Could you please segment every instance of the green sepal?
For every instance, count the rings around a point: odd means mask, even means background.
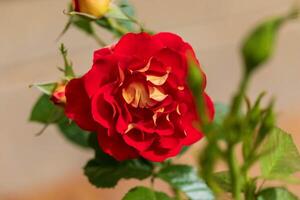
[[[49,96],[52,95],[57,86],[57,83],[47,83],[43,84],[35,84],[30,86],[30,87],[34,87],[36,88],[44,94],[49,95]]]

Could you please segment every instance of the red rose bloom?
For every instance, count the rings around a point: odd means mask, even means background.
[[[194,100],[187,84],[187,54],[192,55],[193,59],[198,63],[194,53],[192,47],[178,36],[171,33],[160,33],[152,36],[146,33],[135,34],[129,33],[121,38],[116,45],[98,50],[94,55],[94,63],[92,69],[82,77],[69,82],[66,88],[66,115],[77,123],[83,129],[90,131],[97,132],[99,144],[103,151],[112,156],[119,161],[141,157],[153,161],[159,162],[178,154],[183,146],[191,145],[202,138],[203,134],[192,125],[199,120]],[[213,118],[214,110],[212,102],[203,90],[203,94],[209,117]]]

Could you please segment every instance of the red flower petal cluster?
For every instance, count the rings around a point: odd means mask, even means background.
[[[129,33],[121,38],[116,45],[98,50],[94,55],[94,63],[92,69],[82,77],[69,82],[66,88],[66,95],[67,101],[65,109],[66,115],[77,123],[83,129],[90,131],[97,132],[99,144],[103,151],[120,161],[140,157],[153,161],[159,162],[178,154],[183,146],[191,145],[202,138],[203,134],[194,127],[194,122],[199,121],[196,111],[195,103],[190,90],[187,85],[187,58],[189,53],[198,64],[192,47],[178,36],[171,33],[161,33],[154,35],[143,33],[137,34]],[[209,118],[213,117],[214,111],[213,104],[204,91],[204,85],[203,92]]]

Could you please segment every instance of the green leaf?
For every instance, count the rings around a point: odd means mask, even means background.
[[[196,171],[193,167],[185,165],[170,165],[168,166],[163,168],[157,175],[157,177],[163,180],[169,184],[174,188],[179,190],[183,192],[188,196],[190,200],[212,200],[214,199],[213,195],[211,191],[205,183],[204,181],[199,178]]]
[[[53,91],[56,89],[57,85],[57,83],[48,83],[44,84],[36,84],[31,86],[35,87],[42,92],[47,95],[52,95]]]
[[[89,138],[90,133],[79,128],[74,122],[70,122],[65,116],[57,125],[59,129],[63,136],[71,142],[81,147],[85,148],[89,148],[88,140]]]
[[[213,178],[214,180],[222,190],[229,192],[232,191],[232,184],[229,172],[227,171],[220,171],[222,172],[217,172],[213,174]]]
[[[261,200],[298,200],[300,199],[286,189],[284,188],[268,188],[266,189],[265,189],[260,192],[259,191],[258,198],[256,199]]]
[[[56,123],[58,121],[64,116],[64,112],[62,108],[58,106],[55,106],[51,101],[49,96],[44,94],[44,95],[41,96],[35,104],[32,110],[30,118],[30,121],[37,122],[41,123],[46,124]]]
[[[260,159],[260,164],[263,177],[282,176],[289,176],[296,172],[300,171],[300,156],[296,146],[293,141],[292,137],[288,134],[282,130],[278,128],[274,128],[273,132],[266,138],[266,142],[264,143],[262,151],[270,153],[266,155]]]
[[[295,18],[293,11],[286,15],[272,18],[258,25],[246,38],[242,46],[242,54],[246,68],[246,72],[248,73],[252,72],[270,59],[274,51],[274,48],[278,32],[281,26],[287,21],[291,19]]]
[[[222,124],[225,118],[229,111],[229,107],[221,103],[216,103],[214,104],[215,110],[214,123],[220,125]]]
[[[91,184],[95,185],[96,187],[107,188],[113,187],[117,184],[120,179],[128,179],[133,178],[141,180],[147,178],[152,174],[153,168],[152,164],[145,160],[141,159],[129,160],[121,162],[117,161],[112,157],[103,152],[99,146],[97,138],[97,134],[91,133],[89,139],[89,146],[95,150],[95,158],[89,161],[84,168],[84,172]]]
[[[141,160],[130,160],[122,162],[119,162],[112,159],[101,160],[99,159],[93,159],[88,162],[84,169],[85,173],[89,180],[94,186],[104,188],[108,188],[116,186],[119,180],[123,178],[126,179],[134,178],[137,179],[142,180],[149,177],[152,173],[152,167],[147,164]]]
[[[154,191],[149,188],[143,187],[138,187],[131,189],[125,196],[122,200],[171,200],[171,198],[166,194],[162,192],[158,192]]]

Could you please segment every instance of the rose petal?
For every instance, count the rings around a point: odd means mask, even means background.
[[[145,65],[128,65],[127,67],[131,69],[132,70],[136,70],[144,68],[154,53],[161,49],[161,45],[155,41],[153,40],[151,35],[146,33],[137,33],[139,34],[132,33],[128,33],[121,38],[119,42],[115,45],[114,49],[114,53],[119,56],[120,59],[128,64],[131,61],[124,59],[132,58],[136,60],[136,59],[142,62]],[[137,63],[137,61],[134,62]]]
[[[159,42],[165,47],[170,48],[176,51],[180,51],[182,48],[185,42],[183,41],[181,37],[175,34],[167,32],[162,32],[153,36],[153,39]]]
[[[127,160],[130,159],[138,158],[139,156],[138,152],[133,148],[125,143],[123,139],[120,134],[116,133],[112,130],[111,131],[110,136],[108,136],[108,130],[104,128],[102,128],[98,130],[98,141],[103,151],[108,154],[115,158],[116,160],[121,161]]]
[[[95,131],[97,129],[97,125],[93,119],[91,112],[91,106],[89,98],[86,92],[83,84],[83,80],[81,78],[77,79],[74,79],[70,81],[66,87],[66,98],[67,100],[65,108],[65,112],[67,117],[75,121],[79,127],[80,127],[85,130],[91,131]]]
[[[106,84],[111,83],[118,81],[121,83],[122,79],[123,78],[119,76],[122,74],[119,73],[119,69],[116,63],[110,58],[111,59],[106,58],[108,59],[101,59],[96,61],[93,66],[91,70],[83,76],[85,88],[89,96],[90,97],[91,97],[102,87]],[[115,75],[120,75],[118,76]]]
[[[114,120],[115,115],[116,117],[117,111],[115,104],[115,100],[111,94],[113,87],[113,85],[106,85],[106,86],[98,90],[96,94],[94,96],[92,100],[92,114],[94,119],[101,125],[106,128],[111,128],[109,127],[113,126]]]
[[[141,131],[137,129],[132,129],[132,130],[125,134],[123,136],[124,141],[129,145],[133,147],[139,151],[144,151],[149,148],[152,144],[156,136],[153,134],[148,134]]]
[[[176,147],[176,148],[168,150],[164,149],[160,149],[159,147],[155,148],[152,148],[146,151],[144,151],[140,153],[142,157],[153,162],[162,162],[167,159],[174,156],[178,155],[178,154],[181,150],[182,147],[180,145]]]

